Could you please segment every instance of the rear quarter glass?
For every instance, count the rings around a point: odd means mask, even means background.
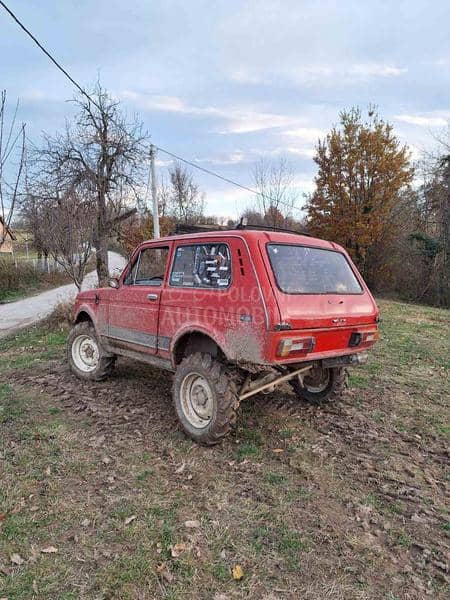
[[[339,251],[303,245],[271,243],[266,245],[267,252],[275,280],[278,287],[283,293],[292,294],[329,294],[352,295],[365,293],[357,277],[345,255]]]

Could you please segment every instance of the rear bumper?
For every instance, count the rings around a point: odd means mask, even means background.
[[[301,330],[290,330],[278,332],[271,332],[269,335],[267,353],[270,357],[270,362],[277,364],[289,364],[321,360],[329,360],[365,354],[374,345],[375,341],[364,342],[357,346],[349,346],[352,333],[358,332],[362,333],[377,332],[378,328],[376,324],[369,324],[360,326],[330,328]],[[313,337],[315,341],[312,351],[305,353],[292,352],[287,357],[280,357],[278,354],[278,349],[280,342],[284,339],[289,339],[304,338],[305,337]],[[359,359],[355,358],[345,364],[358,364]]]

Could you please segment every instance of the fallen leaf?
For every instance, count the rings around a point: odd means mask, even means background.
[[[102,458],[102,462],[105,464],[107,464],[111,463],[111,459],[109,457],[105,456]]]
[[[6,514],[0,514],[0,521],[4,521],[6,518]]]
[[[137,515],[133,515],[131,516],[126,518],[124,522],[125,525],[127,525],[134,521],[137,517]]]
[[[186,464],[183,462],[180,467],[178,467],[175,471],[176,474],[181,474],[185,470]]]
[[[58,551],[59,550],[55,547],[53,546],[49,546],[45,548],[43,548],[42,547],[41,552],[47,554],[57,553]]]
[[[169,583],[173,581],[174,577],[172,573],[169,570],[166,563],[162,563],[156,567],[156,569],[157,573]]]
[[[186,528],[199,528],[200,526],[200,522],[197,520],[189,520],[184,523],[184,524]]]
[[[280,453],[284,452],[284,449],[280,448],[276,448],[272,450],[275,453]]]
[[[52,475],[51,474],[51,468],[52,467],[48,466],[45,471],[45,474],[48,476]]]
[[[15,553],[10,556],[11,563],[18,565],[20,565],[24,563],[24,560],[19,554]]]
[[[232,575],[234,580],[239,580],[243,578],[244,574],[242,567],[238,564],[232,568]]]
[[[178,558],[186,549],[187,547],[185,543],[177,543],[170,547],[171,552],[171,556],[174,558]]]

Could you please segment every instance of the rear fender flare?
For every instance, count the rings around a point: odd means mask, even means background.
[[[171,360],[173,366],[176,367],[176,348],[179,342],[185,335],[197,333],[201,334],[210,339],[216,344],[222,354],[229,360],[229,353],[225,351],[223,342],[219,342],[210,332],[201,326],[189,325],[178,331],[174,337],[172,338],[169,351]]]

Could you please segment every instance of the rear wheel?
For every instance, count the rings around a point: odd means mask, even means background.
[[[239,403],[234,383],[228,374],[224,365],[219,361],[212,358],[209,354],[197,352],[184,358],[178,367],[174,377],[173,392],[173,397],[176,413],[185,432],[193,439],[201,444],[210,445],[216,444],[230,432],[236,421],[236,413]]]
[[[339,400],[346,386],[347,374],[345,368],[323,368],[320,366],[314,366],[306,375],[297,377],[290,382],[296,394],[302,399],[313,404],[319,404]]]
[[[70,332],[67,342],[67,358],[71,371],[81,379],[99,381],[104,379],[110,374],[113,369],[116,357],[105,355],[92,324],[85,321],[75,325]]]

